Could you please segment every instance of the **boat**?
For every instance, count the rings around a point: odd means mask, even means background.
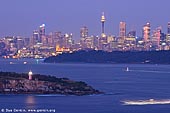
[[[23,62],[23,64],[27,64],[27,62]]]
[[[10,62],[10,64],[15,64],[12,62]]]
[[[161,104],[170,104],[170,99],[162,100],[148,99],[150,100],[142,100],[132,101],[126,100],[128,101],[123,101],[124,105],[148,105]]]

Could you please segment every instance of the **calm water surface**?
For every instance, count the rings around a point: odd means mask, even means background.
[[[13,108],[22,109],[55,109],[57,113],[170,113],[170,105],[151,105],[135,106],[131,106],[123,105],[122,101],[127,100],[154,99],[170,99],[170,65],[153,65],[131,64],[46,64],[41,61],[37,61],[33,59],[29,60],[20,60],[8,59],[9,60],[0,59],[0,71],[7,71],[23,73],[27,73],[31,69],[35,73],[50,75],[54,75],[58,77],[67,77],[73,80],[79,80],[87,82],[90,85],[97,89],[105,92],[106,94],[99,95],[79,96],[74,96],[52,95],[0,95],[0,109],[8,108],[15,109]],[[129,72],[125,71],[126,67],[129,67]],[[24,61],[27,61],[27,64],[23,64]]]

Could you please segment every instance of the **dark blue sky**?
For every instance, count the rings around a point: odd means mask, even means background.
[[[151,22],[151,28],[154,29],[155,27],[162,26],[164,32],[166,32],[167,22],[170,21],[170,0],[1,0],[0,5],[0,37],[8,35],[16,35],[27,36],[25,37],[31,36],[33,30],[37,29],[42,23],[46,23],[47,34],[51,31],[61,31],[64,33],[68,32],[73,34],[77,40],[78,39],[80,28],[85,25],[89,28],[89,34],[93,34],[96,35],[100,34],[101,30],[101,26],[100,21],[101,14],[104,10],[106,17],[106,34],[113,34],[118,35],[119,22],[124,20],[127,24],[127,30],[135,29],[137,30],[137,34],[141,36],[142,27],[147,21]]]

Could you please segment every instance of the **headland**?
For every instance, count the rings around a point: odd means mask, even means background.
[[[103,93],[99,91],[86,84],[85,82],[79,81],[74,81],[67,78],[56,78],[58,77],[48,75],[32,74],[32,72],[27,73],[29,74],[24,73],[6,72],[0,72],[0,93],[3,94],[53,94],[72,95],[79,95],[77,96],[86,95],[96,94],[100,94]]]

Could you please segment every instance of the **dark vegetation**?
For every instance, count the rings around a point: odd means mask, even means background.
[[[33,78],[35,81],[36,79],[40,81],[54,82],[59,84],[66,85],[74,85],[83,86],[87,86],[87,84],[85,82],[79,81],[78,82],[70,80],[67,78],[58,78],[54,76],[49,76],[51,75],[46,76],[46,75],[35,74],[34,73]],[[5,80],[3,79],[8,80],[15,80],[28,79],[28,74],[24,73],[18,74],[20,73],[10,72],[0,72],[0,80]]]
[[[27,73],[23,73],[19,74],[21,73],[9,72],[0,72],[0,80],[3,79],[10,79],[8,80],[13,79],[28,79],[28,74]],[[35,74],[33,75],[33,79],[37,79],[41,81],[55,82],[59,82],[69,80],[68,78],[56,78],[58,77],[47,75],[49,76],[45,75]]]
[[[85,95],[94,94],[98,94],[103,93],[99,91],[86,84],[85,82],[79,81],[74,81],[70,80],[67,78],[58,78],[54,76],[49,76],[51,75],[45,76],[47,75],[34,74],[33,77],[33,82],[34,80],[43,81],[48,84],[48,83],[52,83],[54,85],[50,86],[47,87],[51,87],[53,91],[51,92],[42,92],[46,94],[49,94],[47,93],[61,94],[70,95],[68,94],[75,95]],[[27,79],[28,81],[28,74],[24,73],[18,74],[20,73],[10,72],[0,72],[0,83],[5,84],[9,84],[9,80],[15,80],[19,82],[20,80],[24,80]],[[27,92],[19,92],[22,93],[29,93]],[[37,91],[33,92],[35,93],[39,92]]]
[[[98,51],[76,51],[78,52],[70,53],[64,53],[60,55],[56,56],[49,57],[44,60],[45,63],[81,63],[143,63],[160,64],[170,64],[170,51],[132,51],[134,52],[130,51],[123,52],[119,51],[110,52]]]

